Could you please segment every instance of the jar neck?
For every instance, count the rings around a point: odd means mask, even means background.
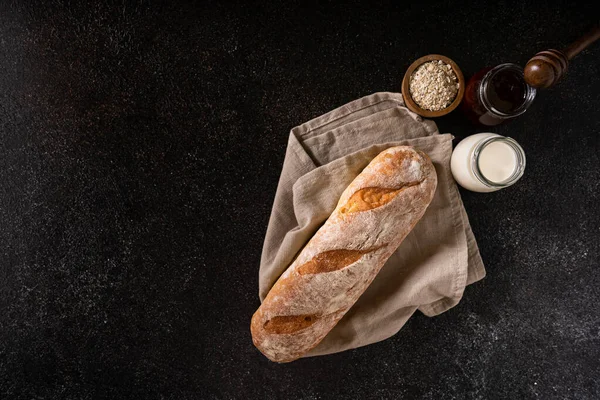
[[[525,81],[523,75],[523,69],[516,64],[508,63],[497,65],[484,75],[479,86],[477,94],[479,101],[486,109],[489,112],[498,118],[503,119],[512,118],[523,114],[535,99],[536,89],[528,85]],[[520,78],[524,92],[523,97],[519,105],[514,109],[510,111],[502,111],[495,106],[491,98],[490,93],[492,82],[500,73],[511,73]]]
[[[513,184],[521,178],[524,173],[526,162],[525,153],[521,146],[513,139],[509,137],[497,136],[493,136],[482,140],[474,147],[473,151],[471,163],[473,173],[476,179],[484,185],[490,188],[499,189],[507,187]],[[505,144],[511,148],[514,151],[516,162],[515,168],[512,174],[508,178],[501,182],[494,182],[485,177],[480,168],[480,157],[484,148],[493,142],[500,142]]]

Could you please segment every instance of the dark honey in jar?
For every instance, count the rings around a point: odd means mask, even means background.
[[[523,69],[517,65],[509,63],[483,69],[470,78],[466,86],[464,98],[461,107],[470,119],[477,124],[488,126],[495,126],[524,113],[531,104],[535,98],[536,90],[525,82],[523,75]]]

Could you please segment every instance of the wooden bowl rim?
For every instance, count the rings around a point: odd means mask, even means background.
[[[406,106],[412,111],[426,118],[434,118],[446,115],[458,107],[464,95],[465,89],[465,85],[463,73],[455,62],[451,59],[445,56],[437,54],[430,54],[419,58],[410,65],[405,74],[402,83],[402,91]],[[435,60],[440,60],[450,65],[457,77],[459,88],[457,95],[451,104],[447,107],[441,110],[436,111],[432,111],[421,108],[412,98],[409,87],[410,77],[416,68],[426,62],[433,61]]]

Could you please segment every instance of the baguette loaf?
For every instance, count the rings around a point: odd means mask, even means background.
[[[287,270],[282,274],[252,318],[251,329],[254,344],[266,357],[276,362],[289,362],[299,358],[317,345],[352,306],[366,289],[389,258],[420,219],[433,198],[437,183],[437,176],[433,165],[427,155],[412,147],[400,146],[387,149],[375,157],[370,163],[353,181],[343,193],[333,213],[307,244]]]

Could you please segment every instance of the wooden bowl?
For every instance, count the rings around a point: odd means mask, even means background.
[[[462,72],[456,63],[448,57],[436,54],[431,54],[422,57],[413,62],[406,71],[402,83],[402,91],[405,103],[409,109],[417,114],[427,118],[433,118],[442,116],[447,114],[454,110],[461,102],[465,91],[465,81]],[[449,65],[450,65],[457,77],[459,88],[457,95],[451,104],[447,107],[438,111],[432,111],[421,108],[411,97],[409,85],[410,83],[410,78],[417,67],[427,62],[435,60],[440,60]]]

